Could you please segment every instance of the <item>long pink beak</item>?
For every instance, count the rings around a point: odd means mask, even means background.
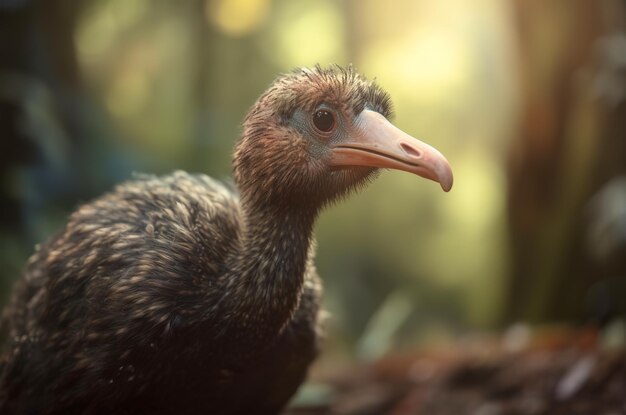
[[[331,166],[364,166],[382,168],[390,168],[410,172],[439,183],[444,191],[449,191],[453,183],[453,176],[451,168],[445,157],[437,150],[431,146],[412,137],[396,127],[379,113],[365,108],[356,118],[354,132],[345,140],[333,145],[330,162]]]

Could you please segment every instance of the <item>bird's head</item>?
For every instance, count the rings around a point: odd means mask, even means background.
[[[350,67],[346,69],[335,66],[325,69],[318,67],[311,69],[299,69],[278,78],[253,106],[245,119],[243,133],[236,146],[234,160],[235,177],[242,194],[253,198],[256,203],[263,202],[281,206],[321,206],[368,182],[380,167],[407,171],[438,182],[446,192],[451,188],[453,179],[450,167],[444,156],[434,148],[408,135],[390,123],[391,105],[389,96],[376,84],[365,79]]]

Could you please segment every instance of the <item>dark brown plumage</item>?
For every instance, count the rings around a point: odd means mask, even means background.
[[[312,228],[320,208],[366,183],[380,167],[400,168],[439,181],[446,191],[453,181],[447,162],[437,151],[398,131],[385,119],[390,113],[389,98],[380,88],[349,69],[301,69],[278,78],[249,111],[233,160],[237,192],[205,176],[179,172],[163,177],[139,177],[73,212],[65,228],[35,250],[4,314],[3,325],[8,337],[0,369],[0,413],[24,414],[124,413],[177,414],[272,414],[279,411],[301,383],[318,350],[320,282],[313,264]]]

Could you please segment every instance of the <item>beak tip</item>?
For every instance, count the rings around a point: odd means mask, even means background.
[[[448,162],[444,158],[445,162],[443,166],[438,169],[436,169],[437,173],[436,172],[437,180],[441,187],[444,192],[449,192],[453,185],[453,176],[452,171]]]

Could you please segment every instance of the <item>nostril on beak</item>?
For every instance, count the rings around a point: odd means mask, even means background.
[[[418,150],[406,143],[400,143],[400,145],[403,150],[406,154],[415,158],[420,158],[422,157],[422,153]]]

